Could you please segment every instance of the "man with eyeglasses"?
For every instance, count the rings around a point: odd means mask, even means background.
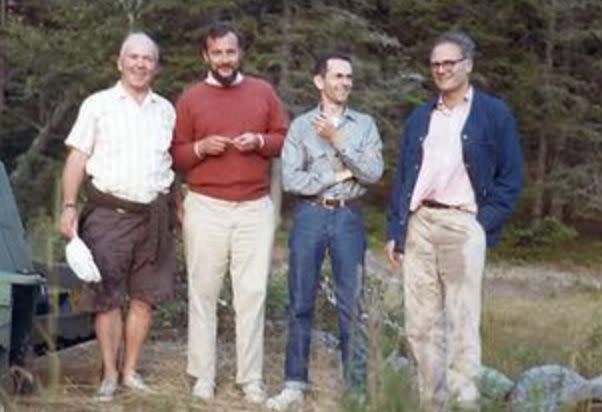
[[[479,397],[477,380],[481,364],[480,334],[481,288],[485,259],[485,248],[494,244],[506,219],[514,207],[522,185],[522,157],[515,119],[504,102],[472,87],[468,78],[472,70],[475,44],[464,32],[446,32],[435,40],[430,57],[432,77],[439,95],[413,111],[407,120],[403,134],[389,207],[386,252],[388,258],[394,267],[403,266],[405,317],[409,354],[415,369],[421,406],[427,411],[442,411],[454,407],[478,411]]]

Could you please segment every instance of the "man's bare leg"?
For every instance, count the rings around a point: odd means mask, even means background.
[[[95,317],[95,330],[102,358],[103,366],[103,380],[109,378],[116,379],[118,375],[117,362],[117,357],[119,348],[122,338],[122,331],[123,325],[121,311],[119,308],[103,312],[98,312]]]
[[[135,299],[131,299],[125,322],[125,357],[122,371],[124,376],[129,375],[135,372],[139,357],[141,348],[149,330],[152,318],[152,307],[148,303]]]

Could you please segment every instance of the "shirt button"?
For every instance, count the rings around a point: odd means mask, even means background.
[[[466,140],[468,139],[468,136],[467,135],[463,135],[463,139]]]

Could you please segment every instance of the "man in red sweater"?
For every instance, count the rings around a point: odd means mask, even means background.
[[[237,382],[242,388],[246,401],[261,403],[266,399],[262,381],[264,309],[274,230],[274,212],[269,193],[271,159],[279,155],[287,128],[287,118],[281,103],[270,85],[265,81],[244,75],[240,71],[242,52],[240,36],[229,25],[217,24],[211,26],[201,41],[202,56],[209,69],[206,78],[184,91],[178,101],[175,133],[171,149],[175,169],[184,175],[189,189],[184,203],[183,234],[188,272],[189,308],[188,373],[196,378],[192,395],[206,400],[213,399],[215,382],[216,306],[224,274],[228,271],[231,275],[236,323]]]

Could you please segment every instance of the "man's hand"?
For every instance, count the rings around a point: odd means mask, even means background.
[[[233,145],[240,151],[244,152],[257,150],[261,144],[261,139],[258,134],[254,133],[246,132],[236,137],[232,141]]]
[[[194,151],[199,157],[203,157],[207,155],[215,156],[223,153],[231,142],[228,138],[222,136],[216,135],[212,135],[196,142],[195,143]]]
[[[393,268],[399,268],[401,264],[401,261],[403,257],[403,255],[395,250],[395,241],[393,240],[389,240],[384,247],[385,253],[390,263]]]
[[[321,113],[320,115],[315,117],[312,121],[312,124],[316,133],[321,137],[331,142],[335,139],[336,135],[336,127],[325,115]]]
[[[72,148],[67,157],[64,168],[62,178],[62,189],[63,207],[58,226],[59,233],[66,238],[70,239],[77,234],[78,226],[78,213],[75,206],[79,190],[85,176],[85,168],[89,155],[78,149]]]
[[[78,214],[77,209],[73,206],[64,206],[60,218],[59,227],[59,231],[61,235],[67,239],[71,239],[76,235],[78,228]]]
[[[344,181],[353,178],[353,173],[348,169],[344,168],[344,169],[335,173],[335,179],[337,183],[343,182]]]

